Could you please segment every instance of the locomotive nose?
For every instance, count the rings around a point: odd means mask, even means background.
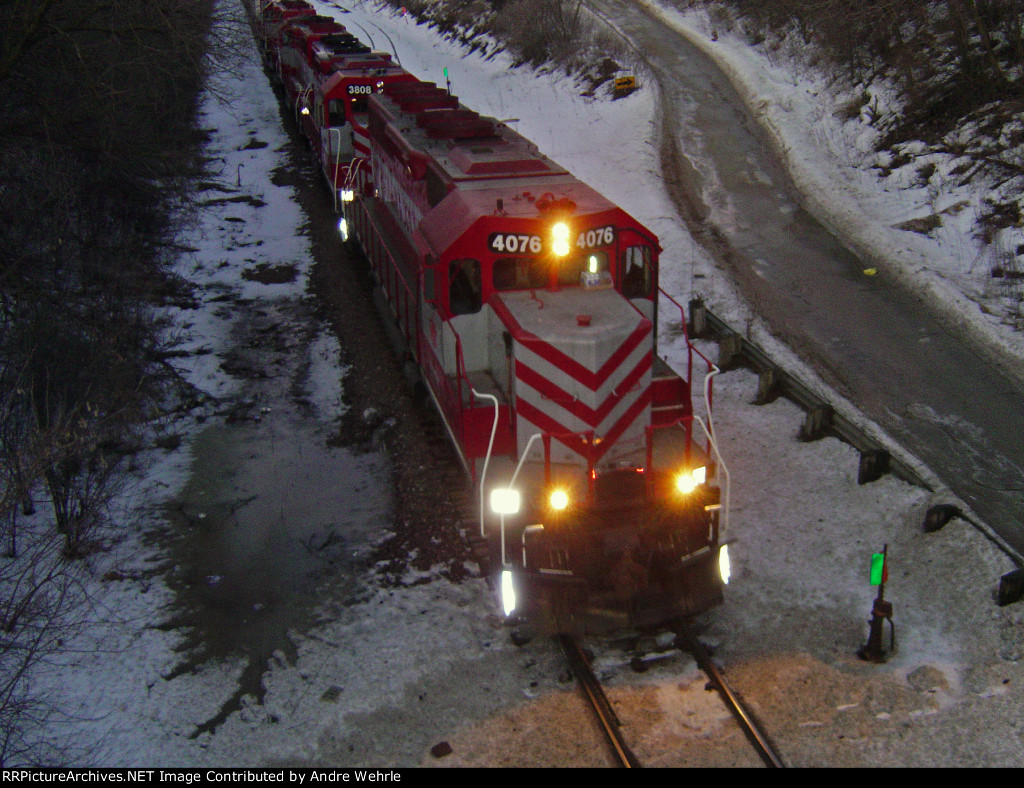
[[[582,463],[598,459],[595,452],[608,435],[615,436],[615,443],[643,442],[643,425],[649,421],[653,339],[652,324],[614,289],[566,288],[555,291],[505,292],[497,296],[499,314],[513,340],[511,351],[515,394],[518,410],[518,439],[521,452],[530,436],[538,432],[593,436],[591,441],[561,441],[551,449],[554,461]]]

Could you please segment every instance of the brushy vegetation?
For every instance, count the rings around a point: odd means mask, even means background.
[[[1017,0],[876,0],[858,3],[833,0],[684,0],[680,6],[703,5],[723,26],[732,27],[740,19],[750,43],[774,42],[775,47],[790,32],[807,45],[806,54],[812,65],[820,65],[823,58],[855,84],[869,85],[881,78],[891,80],[905,100],[903,115],[889,119],[883,146],[911,138],[936,143],[960,126],[962,120],[985,110],[1001,121],[1020,115],[1024,98],[1024,42],[1022,35],[1024,8]]]
[[[597,23],[586,13],[581,0],[409,0],[384,0],[391,5],[413,15],[416,19],[431,25],[447,36],[466,45],[472,50],[486,53],[502,49],[510,54],[516,66],[527,65],[540,69],[556,68],[579,80],[586,94],[592,94],[608,84],[621,71],[635,72],[639,65],[634,52],[606,26]]]
[[[0,3],[0,545],[0,766],[60,762],[60,747],[48,748],[37,738],[46,718],[45,706],[30,692],[28,668],[60,646],[76,586],[74,560],[95,550],[123,459],[137,442],[141,421],[166,403],[176,377],[167,360],[152,306],[183,290],[167,266],[177,253],[173,241],[186,184],[200,169],[195,121],[198,96],[210,61],[230,47],[230,26],[216,16],[214,0],[5,0]],[[32,495],[48,501],[30,521],[18,521],[33,511]]]
[[[716,30],[736,32],[771,54],[784,48],[787,54],[835,80],[837,90],[851,97],[838,112],[843,119],[857,119],[875,128],[878,172],[885,177],[898,170],[913,169],[918,186],[939,189],[945,184],[968,186],[983,194],[977,217],[977,238],[989,248],[990,273],[1019,280],[1024,272],[1024,247],[1019,240],[1024,217],[1024,5],[1018,0],[871,0],[854,4],[843,0],[678,0],[678,8],[702,7]],[[942,222],[940,216],[918,220],[908,229],[926,234]]]

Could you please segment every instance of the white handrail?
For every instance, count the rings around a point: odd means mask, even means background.
[[[480,399],[488,399],[493,402],[495,413],[491,433],[479,484],[480,490],[480,529],[481,537],[486,537],[486,533],[484,517],[484,504],[485,480],[496,434],[500,412],[500,407],[498,399],[495,395],[477,392],[471,385],[470,390],[473,395]],[[503,546],[503,560],[504,558],[504,543]]]
[[[704,383],[704,399],[707,416],[708,430],[713,437],[714,431],[714,427],[712,417],[712,408],[710,398],[710,391],[713,377],[717,376],[721,371],[718,366],[711,364],[712,370],[705,376]]]
[[[530,436],[527,442],[516,468],[509,483],[510,486],[514,484],[519,473],[530,451],[530,449],[535,440],[542,439],[543,435],[540,433],[535,433]]]
[[[338,213],[338,195],[337,178],[340,165],[341,141],[341,128],[328,126],[328,133],[329,141],[333,133],[337,133],[337,142],[335,156],[335,164],[331,179],[331,188],[333,199],[335,213]]]

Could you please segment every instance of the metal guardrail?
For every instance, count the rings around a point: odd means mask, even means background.
[[[695,299],[689,302],[690,338],[713,338],[719,342],[719,369],[725,370],[742,365],[753,368],[760,375],[756,403],[766,404],[778,396],[783,396],[799,405],[807,415],[799,433],[800,440],[811,441],[829,435],[836,437],[857,449],[860,454],[858,484],[869,483],[889,473],[904,481],[932,491],[932,486],[911,467],[897,458],[884,446],[851,421],[835,411],[834,407],[797,380],[778,365],[762,350],[747,340],[718,317],[700,300]]]

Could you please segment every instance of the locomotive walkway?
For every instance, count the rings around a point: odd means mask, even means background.
[[[641,51],[661,92],[664,141],[662,153],[666,185],[692,235],[730,268],[746,300],[766,320],[774,335],[794,349],[827,383],[924,462],[953,492],[1020,553],[1024,551],[1024,484],[1024,441],[1020,440],[1024,409],[1016,379],[950,323],[884,271],[866,278],[865,265],[820,223],[800,207],[803,200],[735,90],[712,62],[682,35],[635,5],[619,0],[588,0],[589,5]]]

